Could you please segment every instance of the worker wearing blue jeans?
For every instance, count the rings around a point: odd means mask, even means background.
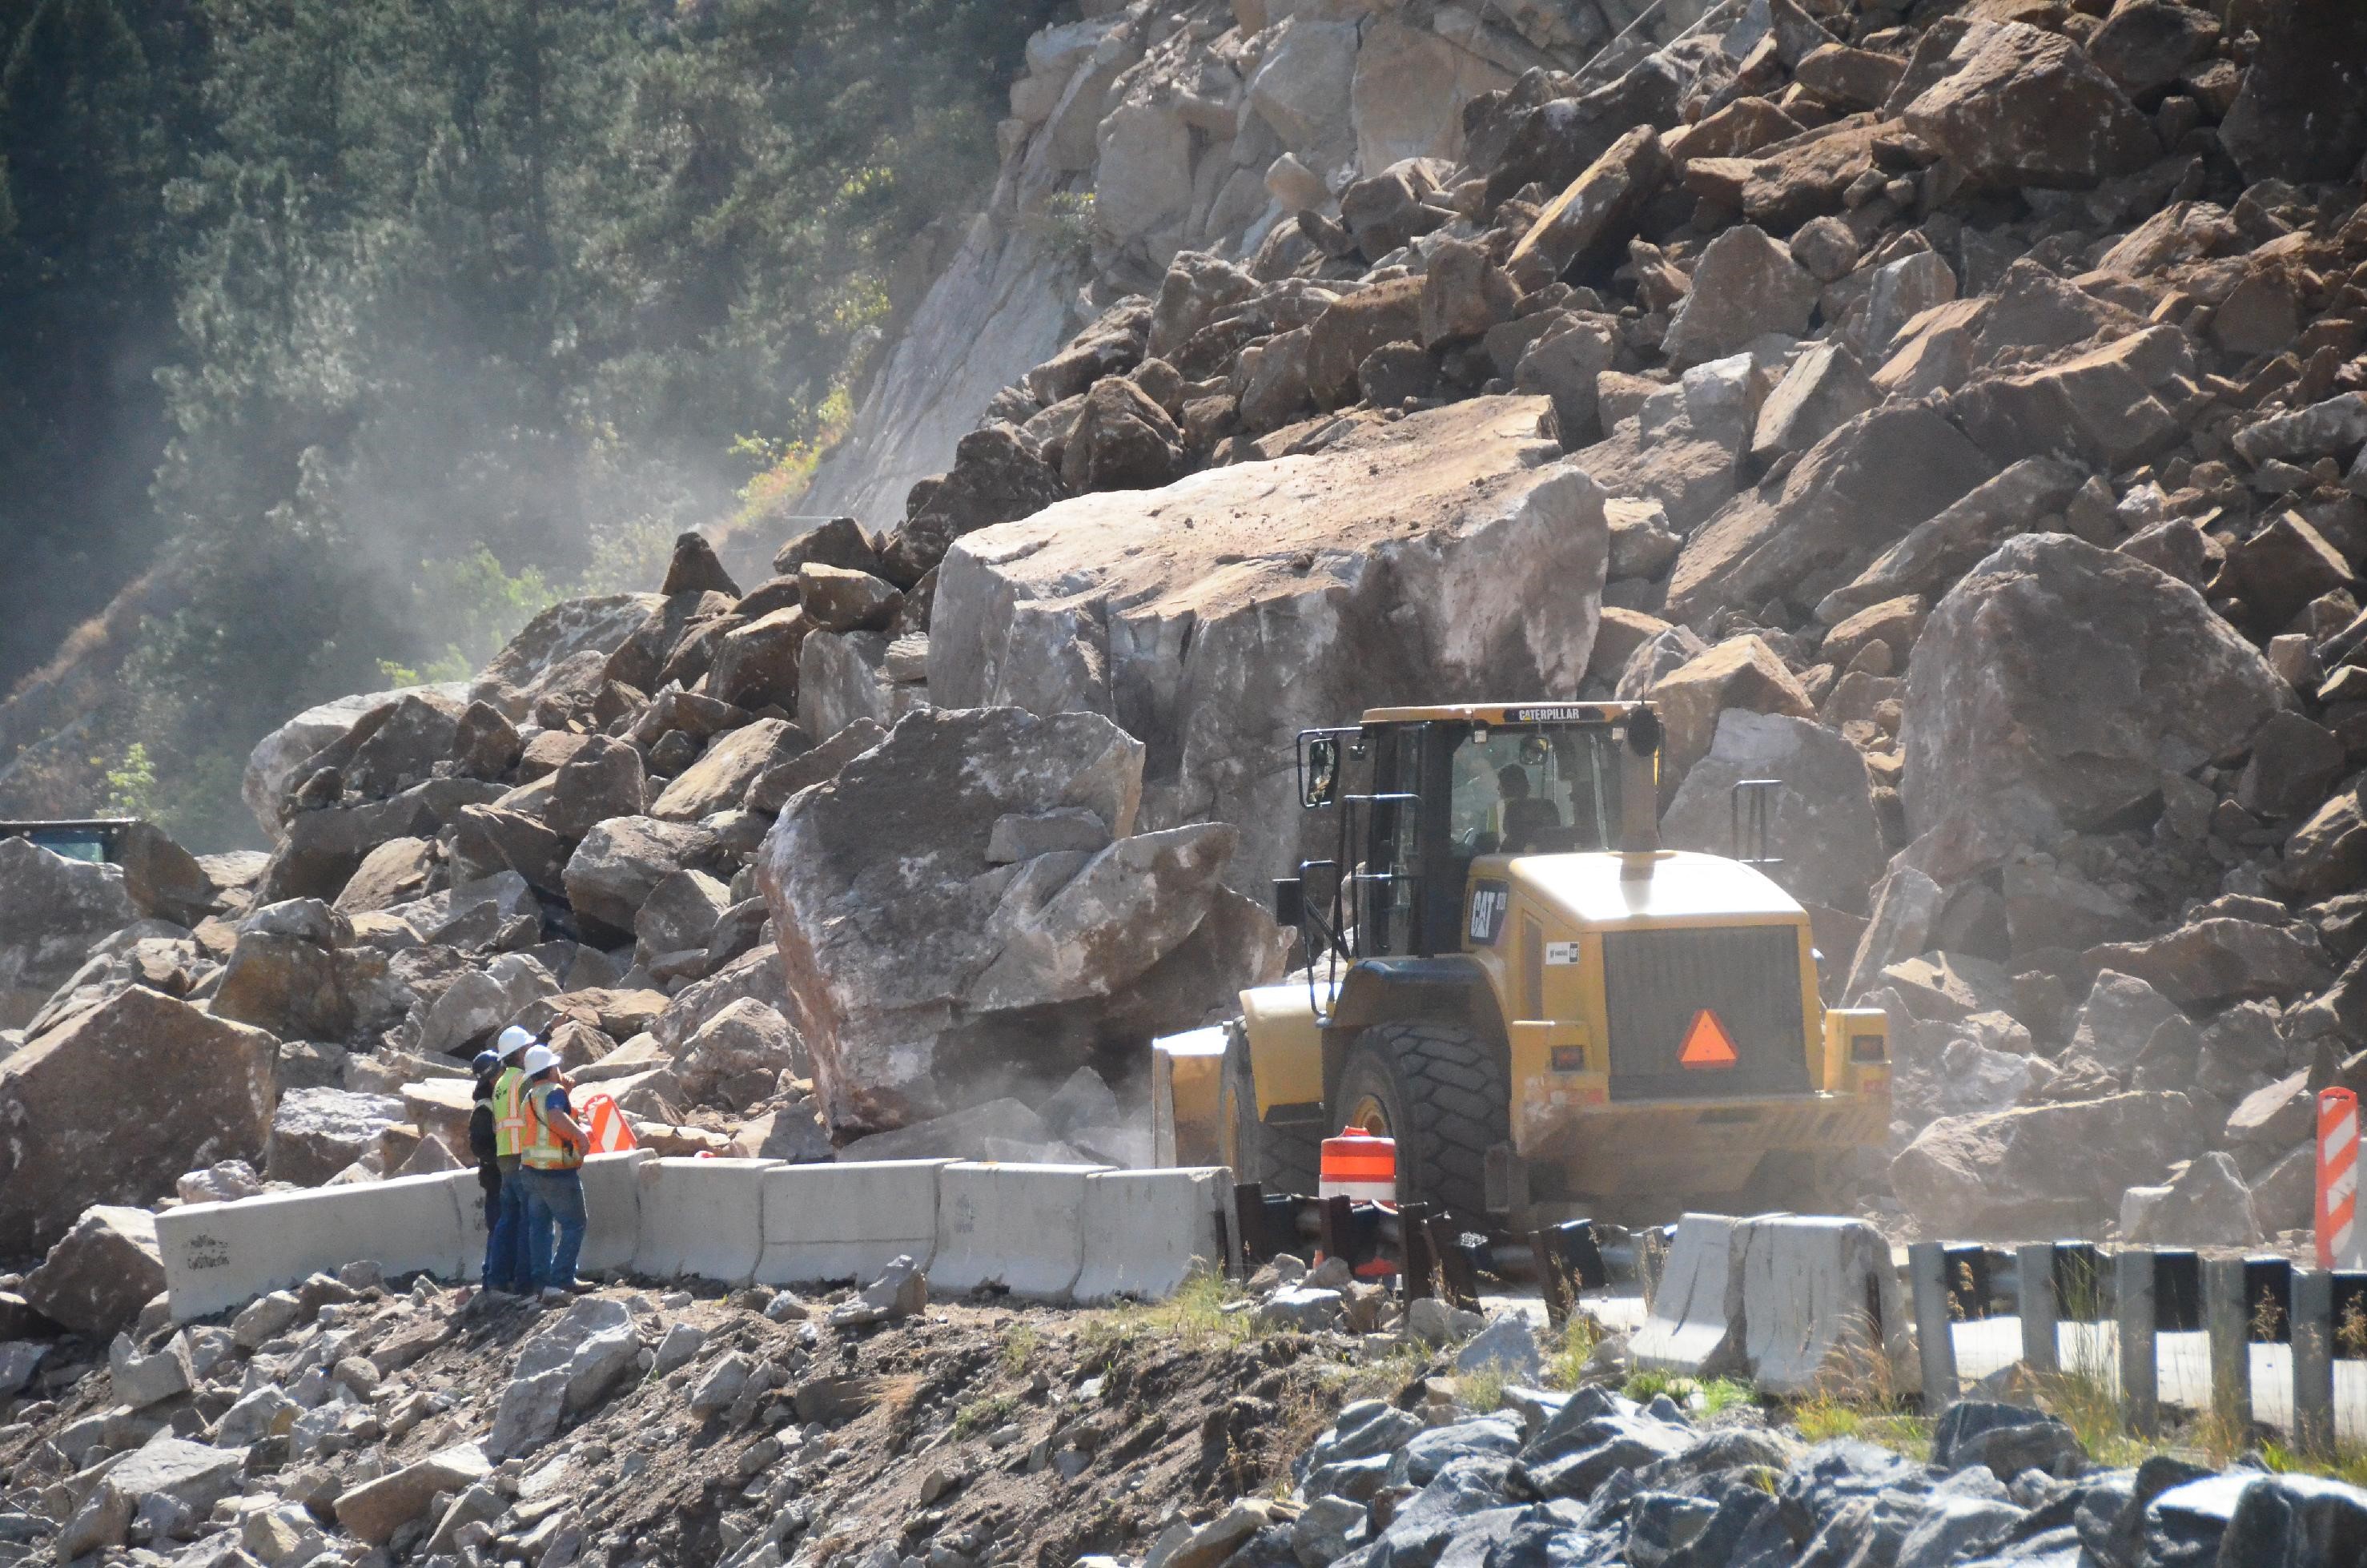
[[[481,1282],[488,1290],[524,1294],[534,1290],[527,1240],[528,1221],[526,1186],[520,1176],[520,1150],[526,1125],[524,1100],[527,1085],[519,1056],[537,1042],[532,1032],[513,1025],[501,1032],[492,1053],[497,1061],[488,1093],[481,1089],[480,1099],[489,1101],[494,1176],[489,1192],[488,1243]]]
[[[565,1087],[557,1081],[557,1057],[546,1045],[531,1046],[524,1055],[526,1129],[520,1146],[520,1175],[527,1199],[527,1253],[532,1271],[531,1283],[546,1299],[561,1298],[581,1289],[573,1275],[587,1225],[580,1170],[590,1138],[573,1119]]]

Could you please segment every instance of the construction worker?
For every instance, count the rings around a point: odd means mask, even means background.
[[[527,1198],[528,1254],[532,1263],[532,1283],[548,1303],[591,1288],[574,1278],[574,1269],[587,1226],[580,1168],[589,1146],[589,1136],[574,1119],[565,1085],[560,1080],[556,1054],[539,1042],[526,1050],[521,1063],[526,1084],[523,1100],[527,1125],[520,1144],[521,1172]]]
[[[500,1032],[493,1050],[498,1067],[488,1095],[493,1119],[493,1149],[500,1204],[490,1227],[482,1284],[490,1291],[524,1295],[532,1290],[526,1185],[518,1178],[520,1144],[527,1121],[524,1105],[526,1076],[519,1058],[537,1040],[532,1031],[512,1025]]]
[[[474,1078],[472,1109],[468,1127],[469,1149],[477,1162],[488,1234],[481,1278],[487,1290],[506,1289],[504,1270],[508,1255],[499,1249],[513,1239],[503,1232],[500,1210],[502,1177],[496,1152],[494,1095],[502,1061],[491,1049],[479,1052],[471,1063]]]

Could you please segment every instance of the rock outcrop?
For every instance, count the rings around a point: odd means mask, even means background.
[[[839,1132],[872,1132],[1029,1086],[1047,1094],[1082,1064],[1098,1061],[1130,1077],[1139,1069],[1127,1048],[1165,1028],[1195,1025],[1240,986],[1279,974],[1283,939],[1261,911],[1224,889],[1219,876],[1237,842],[1233,829],[1215,823],[1139,833],[1144,747],[1105,717],[1083,711],[1044,716],[1006,707],[914,713],[831,779],[793,798],[765,844],[760,876],[774,915],[795,1020],[812,1058],[824,1117]],[[1101,848],[1074,847],[1067,827],[1089,815]]]

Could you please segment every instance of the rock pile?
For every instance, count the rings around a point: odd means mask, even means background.
[[[657,1152],[828,1160],[835,1140],[897,1128],[909,1153],[984,1153],[977,1128],[908,1126],[1017,1093],[1044,1111],[993,1133],[1003,1156],[1147,1161],[1146,1119],[1122,1111],[1111,1082],[1139,1103],[1146,1039],[1204,1021],[1241,986],[1279,974],[1281,934],[1221,881],[1237,835],[1217,823],[1141,832],[1143,747],[1105,718],[1043,721],[1017,709],[898,713],[847,699],[846,651],[899,625],[898,659],[924,663],[901,593],[855,565],[880,562],[852,524],[798,540],[771,581],[743,594],[700,535],[684,536],[661,594],[567,602],[538,616],[465,688],[419,687],[308,711],[256,747],[248,793],[267,807],[273,853],[193,860],[148,830],[119,866],[70,861],[19,838],[0,842],[0,979],[20,1028],[0,1039],[0,1256],[81,1248],[75,1221],[93,1205],[148,1205],[453,1169],[468,1163],[469,1058],[512,1022],[543,1032],[579,1083],[610,1096]],[[60,1317],[112,1333],[146,1301],[115,1293],[108,1319]]]
[[[950,1568],[1060,1562],[1110,1568],[1387,1568],[1404,1562],[1781,1568],[1817,1563],[2203,1563],[2236,1568],[2319,1568],[2367,1551],[2367,1491],[2239,1463],[2221,1472],[2165,1453],[2129,1469],[2094,1462],[2065,1423],[2034,1408],[1970,1397],[1893,1447],[1804,1436],[1786,1409],[1682,1380],[1635,1381],[1612,1335],[1583,1361],[1561,1344],[1550,1367],[1530,1323],[1417,1302],[1402,1319],[1368,1287],[1278,1257],[1244,1293],[1214,1298],[1240,1328],[1183,1339],[1121,1316],[929,1302],[926,1278],[902,1260],[866,1290],[820,1296],[611,1288],[547,1312],[385,1278],[366,1262],[253,1302],[224,1323],[139,1325],[98,1358],[40,1369],[0,1426],[0,1562],[375,1568],[391,1564],[712,1562],[737,1568],[886,1568],[912,1557]]]
[[[0,1361],[0,1562],[374,1568],[393,1564],[705,1562],[775,1568],[791,1561],[886,1567],[885,1544],[958,1568],[1073,1560],[1214,1512],[1240,1487],[1272,1488],[1291,1457],[1259,1427],[1286,1382],[1294,1398],[1320,1402],[1337,1335],[1284,1335],[1235,1355],[1133,1338],[1120,1320],[930,1301],[927,1277],[901,1258],[869,1286],[803,1298],[785,1291],[610,1288],[551,1311],[381,1277],[368,1262],[310,1278],[218,1320],[176,1327],[145,1319],[106,1349]],[[1126,1506],[1082,1523],[1076,1494],[1124,1471]]]
[[[2236,1184],[2245,1199],[2149,1209],[2149,1234],[2251,1245],[2307,1222],[2299,1108],[2327,1082],[2367,1084],[2357,910],[2367,632],[2354,582],[2367,547],[2367,233],[2358,181],[2367,121],[2297,118],[2303,82],[2350,80],[2367,38],[2321,6],[1728,0],[1630,28],[1594,6],[1216,6],[1116,14],[1041,37],[1007,139],[1018,200],[1047,153],[1038,106],[1099,104],[1097,318],[990,398],[945,472],[916,483],[878,542],[879,571],[929,636],[932,699],[1107,714],[1146,744],[1145,824],[1235,822],[1242,888],[1297,858],[1278,735],[1379,701],[1512,695],[1653,697],[1669,715],[1667,833],[1673,843],[1726,848],[1724,791],[1739,777],[1780,777],[1778,873],[1812,909],[1831,1000],[1886,1008],[1898,1049],[1897,1171],[1864,1170],[1873,1211],[1955,1232],[2109,1226],[2135,1190]],[[2025,1134],[2098,1153],[2078,1173],[2013,1157]],[[1429,483],[1463,452],[1489,480],[1442,508]],[[1268,198],[1246,223],[1223,216],[1244,158]],[[1415,108],[1386,108],[1387,60],[1436,89]],[[1428,141],[1416,118],[1458,106]]]

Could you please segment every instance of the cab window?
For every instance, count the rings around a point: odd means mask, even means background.
[[[1616,737],[1606,726],[1569,726],[1557,728],[1495,727],[1466,736],[1454,753],[1449,830],[1457,850],[1466,855],[1602,850],[1612,846],[1618,818]]]

